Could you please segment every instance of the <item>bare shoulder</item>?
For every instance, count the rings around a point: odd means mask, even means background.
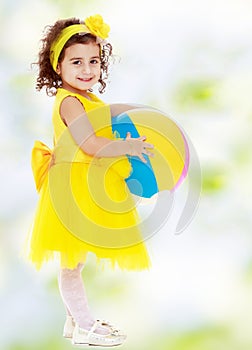
[[[72,96],[67,96],[61,103],[60,110],[60,114],[62,119],[66,125],[68,125],[74,120],[78,117],[83,114],[85,114],[85,110],[81,102],[76,97]]]

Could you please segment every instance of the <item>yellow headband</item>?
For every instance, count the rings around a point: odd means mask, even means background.
[[[103,22],[103,17],[98,15],[88,17],[85,21],[85,24],[75,24],[64,28],[59,36],[53,43],[50,50],[50,61],[54,71],[56,71],[59,57],[61,52],[64,47],[66,43],[73,35],[78,34],[85,34],[90,33],[92,34],[102,41],[107,38],[110,28],[107,24]]]

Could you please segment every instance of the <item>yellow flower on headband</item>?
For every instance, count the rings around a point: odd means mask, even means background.
[[[109,25],[105,24],[101,15],[93,15],[95,16],[91,16],[86,19],[85,20],[85,25],[87,26],[91,33],[98,37],[99,37],[102,39],[106,39],[108,36],[110,29]]]

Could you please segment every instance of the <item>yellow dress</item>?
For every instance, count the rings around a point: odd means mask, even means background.
[[[62,268],[74,269],[80,262],[85,262],[87,253],[91,252],[95,254],[98,262],[108,261],[112,267],[118,266],[122,269],[131,270],[141,270],[150,267],[150,261],[139,226],[140,220],[136,210],[134,201],[123,179],[129,176],[131,169],[127,157],[99,158],[93,157],[82,151],[74,141],[68,129],[60,117],[60,105],[66,96],[74,96],[83,104],[96,135],[114,139],[111,127],[111,119],[109,106],[90,93],[89,99],[61,88],[57,92],[53,109],[54,149],[50,150],[47,146],[36,140],[32,153],[32,166],[37,189],[39,193],[39,199],[33,223],[28,242],[28,257],[39,269],[43,263],[58,256]]]

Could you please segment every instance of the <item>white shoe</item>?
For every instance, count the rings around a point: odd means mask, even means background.
[[[102,322],[100,321],[95,321],[95,322],[91,329],[90,330],[86,330],[81,328],[76,324],[73,332],[72,343],[74,345],[85,345],[108,346],[108,347],[120,345],[123,343],[127,336],[123,335],[118,335],[118,334],[116,330],[114,333],[112,329],[109,334],[103,335],[96,333],[95,332],[95,331],[98,326],[102,326]]]
[[[72,337],[75,326],[75,322],[72,316],[68,315],[67,316],[64,326],[63,333],[63,337],[71,339]]]
[[[73,337],[73,333],[75,326],[75,321],[73,317],[69,315],[67,315],[66,320],[64,326],[63,333],[63,337],[70,339]],[[126,334],[122,332],[122,331],[118,329],[108,321],[106,320],[97,320],[102,327],[108,327],[112,333],[113,333],[126,339]]]

